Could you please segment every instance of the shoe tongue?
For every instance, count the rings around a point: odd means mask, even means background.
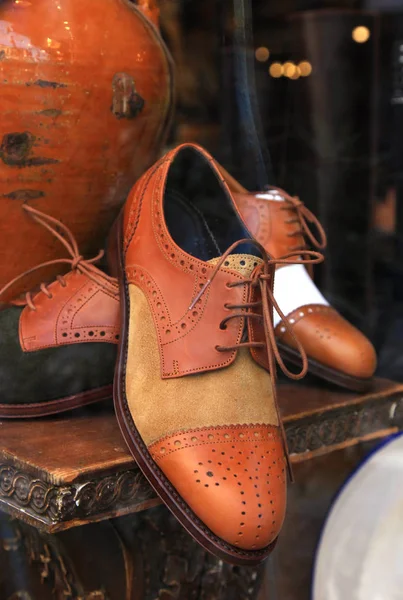
[[[230,254],[225,260],[221,267],[229,269],[236,271],[245,277],[249,277],[257,265],[263,262],[261,258],[247,254]],[[217,257],[208,261],[209,264],[216,265],[219,261],[221,257]]]

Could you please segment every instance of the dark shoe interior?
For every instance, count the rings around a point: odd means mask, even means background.
[[[169,170],[164,198],[164,211],[166,223],[170,234],[175,243],[187,253],[201,260],[206,261],[221,256],[231,244],[238,240],[251,237],[249,233],[233,207],[231,199],[223,188],[218,177],[207,159],[194,148],[185,148],[178,153]],[[249,244],[243,244],[234,249],[234,253],[259,254],[255,247]]]

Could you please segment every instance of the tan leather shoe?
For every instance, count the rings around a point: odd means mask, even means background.
[[[27,293],[24,299],[11,305],[4,305],[0,311],[0,418],[21,418],[45,416],[84,406],[96,402],[112,398],[112,384],[120,326],[120,309],[117,282],[93,264],[101,255],[92,260],[84,260],[70,231],[59,221],[26,205],[24,209],[37,222],[52,232],[64,245],[70,254],[70,258],[48,261],[45,266],[65,263],[71,265],[71,271],[47,285],[43,284],[36,293]],[[15,282],[19,283],[34,270],[41,269],[44,265],[39,265],[12,281],[0,291],[0,299],[13,291]]]
[[[273,346],[274,334],[271,319],[274,266],[261,245],[252,239],[240,218],[232,197],[211,156],[197,145],[185,144],[170,152],[142,177],[129,195],[120,226],[116,228],[122,317],[121,339],[114,391],[116,413],[127,444],[147,478],[170,509],[192,535],[207,549],[226,560],[239,564],[256,564],[268,555],[281,529],[286,507],[286,456],[284,438],[275,399]]]
[[[302,265],[289,265],[278,267],[274,291],[277,302],[293,327],[295,333],[307,353],[310,372],[328,381],[355,391],[365,391],[371,387],[376,366],[376,353],[370,341],[359,331],[330,306],[308,275],[307,269]],[[308,244],[319,249],[326,248],[326,236],[318,220],[298,198],[293,198],[279,188],[272,188],[260,193],[249,193],[221,167],[222,172],[228,183],[243,217],[250,231],[265,248],[271,256],[278,258],[292,252],[301,251],[302,256]],[[295,343],[278,316],[275,312],[274,319],[276,336],[282,356],[293,364],[299,364],[300,359],[295,348]],[[312,224],[316,229],[316,237],[312,231]]]

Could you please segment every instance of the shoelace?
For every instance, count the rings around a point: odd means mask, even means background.
[[[219,352],[227,352],[237,350],[241,348],[266,348],[269,370],[275,384],[276,374],[276,362],[287,377],[298,381],[306,375],[308,367],[308,360],[304,349],[287,318],[281,310],[274,296],[274,277],[276,265],[303,264],[317,264],[323,261],[323,255],[318,252],[306,250],[303,259],[298,252],[292,252],[278,259],[270,258],[264,248],[256,239],[241,239],[232,244],[220,258],[215,267],[210,277],[192,301],[189,310],[193,309],[198,300],[202,297],[217,275],[226,259],[239,245],[247,243],[252,244],[260,251],[263,261],[262,265],[256,267],[251,277],[238,282],[230,282],[226,285],[233,287],[246,285],[250,288],[260,286],[261,300],[254,302],[249,302],[239,305],[226,304],[226,308],[242,312],[235,312],[224,319],[220,324],[220,328],[225,328],[228,321],[235,318],[254,319],[262,320],[265,337],[265,342],[242,341],[232,346],[215,346]],[[272,317],[273,308],[277,311],[287,329],[294,341],[302,361],[302,367],[300,373],[293,373],[286,366],[281,356],[277,345]],[[278,420],[282,434],[283,443],[289,475],[293,481],[292,471],[287,447],[286,436],[278,405],[275,385],[273,385],[273,394]],[[261,313],[252,311],[261,306]]]
[[[94,258],[88,259],[84,259],[80,252],[76,241],[73,234],[67,226],[57,219],[46,214],[28,205],[23,205],[23,210],[30,214],[35,221],[44,227],[62,243],[70,254],[71,258],[63,258],[50,260],[42,263],[22,273],[13,279],[0,290],[0,297],[14,285],[18,281],[30,274],[45,267],[60,264],[67,264],[71,266],[71,270],[76,270],[83,273],[95,282],[104,286],[108,284],[118,291],[118,285],[116,279],[107,275],[98,269],[94,264],[103,257],[105,251],[101,250]],[[24,300],[13,302],[19,305],[28,305],[31,310],[36,310],[32,296],[32,292],[27,292]],[[47,284],[42,283],[38,289],[51,299],[52,295]],[[63,274],[55,277],[63,288],[67,285]]]
[[[296,214],[295,218],[287,220],[286,223],[297,223],[300,225],[301,229],[288,234],[289,237],[297,237],[302,234],[308,239],[312,246],[318,249],[325,249],[327,242],[326,234],[318,219],[306,206],[298,197],[293,197],[280,188],[274,188],[270,185],[270,189],[274,189],[280,193],[284,198],[287,204],[279,209],[285,211],[294,210]],[[292,250],[298,250],[306,252],[306,245],[302,246],[295,246]],[[316,238],[309,224],[314,225],[319,235]],[[314,264],[310,262],[309,264]]]

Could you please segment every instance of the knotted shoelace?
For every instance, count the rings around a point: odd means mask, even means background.
[[[273,389],[274,402],[281,431],[288,470],[291,480],[293,480],[285,433],[278,405],[275,382],[276,376],[276,362],[287,377],[298,381],[306,375],[308,367],[308,362],[306,353],[287,318],[281,310],[274,296],[274,277],[276,266],[280,265],[301,264],[317,264],[323,261],[323,256],[320,252],[305,250],[303,258],[296,250],[278,259],[270,258],[265,249],[256,239],[241,239],[232,244],[220,258],[215,267],[210,277],[193,300],[188,310],[191,310],[209,287],[217,275],[228,256],[241,244],[252,244],[259,250],[263,263],[255,269],[250,277],[238,282],[227,282],[228,287],[247,285],[249,289],[260,287],[261,300],[237,305],[229,304],[224,305],[226,309],[237,311],[225,318],[220,324],[220,328],[225,329],[227,321],[236,318],[255,319],[262,320],[265,338],[265,342],[246,341],[237,343],[232,346],[216,346],[216,351],[225,352],[235,351],[241,348],[261,348],[266,349],[269,370],[274,382]],[[301,358],[302,364],[300,372],[294,374],[286,367],[278,349],[272,317],[274,308],[281,317],[285,327],[294,341]],[[256,308],[261,308],[261,312],[252,312]]]
[[[288,234],[288,237],[297,237],[301,235],[305,236],[309,241],[312,246],[318,249],[324,249],[327,244],[326,234],[319,220],[306,206],[298,197],[293,197],[280,188],[270,186],[270,189],[275,189],[284,199],[287,204],[279,209],[285,211],[293,210],[296,214],[295,218],[290,219],[286,221],[287,224],[296,223],[300,225],[300,229]],[[306,245],[301,246],[295,246],[292,250],[298,250],[306,252]],[[318,237],[315,236],[310,225],[314,225],[317,231]],[[309,262],[307,264],[313,264],[315,263]]]
[[[34,267],[27,270],[16,277],[6,284],[0,291],[0,297],[14,285],[25,277],[32,273],[49,266],[60,264],[65,264],[70,265],[71,270],[76,270],[84,274],[96,283],[105,286],[106,283],[118,292],[118,285],[116,279],[103,273],[94,263],[98,262],[104,255],[103,249],[93,258],[85,260],[79,251],[78,245],[73,234],[68,227],[64,225],[61,221],[42,212],[29,205],[23,205],[23,210],[30,214],[34,221],[46,228],[55,237],[60,241],[67,250],[71,258],[65,258],[55,259],[41,263]],[[31,310],[36,310],[31,291],[25,294],[25,299],[14,301],[13,304],[24,305],[28,305]],[[51,299],[52,295],[48,288],[48,284],[42,283],[38,289]],[[63,288],[67,285],[63,275],[58,275],[56,279]]]

